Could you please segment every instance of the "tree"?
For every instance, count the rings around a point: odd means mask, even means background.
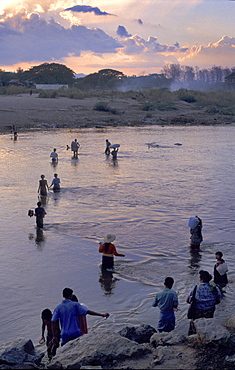
[[[110,69],[102,69],[95,73],[89,75],[81,79],[77,80],[77,87],[85,88],[100,89],[111,89],[116,87],[126,76],[121,72],[116,70]]]
[[[74,83],[75,79],[75,73],[71,69],[66,66],[62,64],[54,63],[44,63],[40,65],[32,67],[28,71],[24,72],[23,72],[25,79],[26,80],[39,84],[68,84],[70,85]]]
[[[179,81],[181,79],[182,71],[181,66],[178,64],[168,64],[164,66],[162,72],[165,76],[166,78],[170,78],[174,81]]]

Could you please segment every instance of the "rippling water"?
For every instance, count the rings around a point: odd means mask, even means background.
[[[229,283],[225,298],[217,308],[216,315],[222,322],[233,312],[234,278],[233,264],[234,234],[235,131],[235,127],[210,127],[126,127],[102,129],[84,129],[21,133],[15,143],[9,135],[0,136],[1,200],[0,290],[1,300],[1,343],[20,337],[29,337],[36,343],[40,338],[41,330],[40,313],[45,308],[53,309],[62,300],[61,291],[66,286],[73,288],[80,301],[87,304],[90,309],[111,314],[110,319],[104,320],[89,316],[87,325],[118,328],[125,324],[145,323],[156,326],[160,310],[151,307],[155,293],[163,288],[163,281],[167,275],[175,278],[174,290],[178,291],[181,311],[176,314],[178,329],[185,333],[187,305],[184,300],[192,286],[198,282],[198,271],[205,268],[212,273],[215,261],[214,252],[221,250],[229,266]],[[35,218],[27,217],[28,209],[36,208],[38,182],[42,172],[50,184],[56,171],[61,180],[61,191],[58,195],[50,191],[46,204],[45,230],[38,235],[35,228]],[[100,268],[101,256],[98,252],[98,244],[108,232],[117,235],[115,244],[119,253],[124,253],[126,258],[115,258],[115,272],[102,275]],[[201,253],[192,253],[189,249],[189,230],[187,226],[188,218],[197,214],[203,219],[203,240]],[[113,143],[121,143],[116,163],[104,155],[105,142],[107,138]],[[81,144],[79,159],[73,159],[66,147],[76,137]],[[55,146],[59,155],[59,161],[56,167],[51,164],[49,156]]]

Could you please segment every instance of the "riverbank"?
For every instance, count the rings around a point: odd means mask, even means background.
[[[232,333],[234,329],[234,315],[228,324],[228,328],[223,327],[214,319],[199,319],[195,321],[196,334],[191,336],[185,336],[174,331],[169,333],[157,333],[153,327],[143,324],[136,326],[127,326],[117,332],[91,329],[89,333],[64,345],[58,349],[55,357],[50,362],[46,354],[46,345],[34,347],[31,340],[20,339],[0,346],[0,369],[7,369],[160,369],[189,369],[193,370],[206,369],[233,369],[235,361],[235,337]]]
[[[224,115],[217,113],[208,113],[208,109],[183,101],[178,100],[174,102],[174,109],[166,110],[155,109],[148,111],[144,110],[147,103],[145,99],[137,93],[133,93],[133,96],[123,99],[105,95],[101,102],[110,107],[110,111],[95,110],[96,105],[100,103],[102,97],[93,97],[81,99],[70,99],[65,97],[53,98],[39,98],[39,94],[27,95],[28,94],[10,95],[0,95],[0,134],[10,133],[13,125],[17,127],[18,132],[34,129],[34,130],[43,129],[66,128],[77,129],[87,127],[105,128],[108,126],[117,126],[126,125],[130,126],[157,125],[202,125],[231,124],[235,123],[235,118],[231,115]]]

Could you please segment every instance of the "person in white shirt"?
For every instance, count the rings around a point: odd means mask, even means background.
[[[52,159],[52,161],[58,161],[58,155],[56,151],[56,148],[54,148],[52,154],[51,152],[50,156]]]

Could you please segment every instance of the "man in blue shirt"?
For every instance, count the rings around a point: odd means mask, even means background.
[[[108,313],[103,314],[92,311],[86,308],[79,303],[71,300],[73,295],[73,290],[69,288],[65,288],[63,291],[63,296],[65,299],[55,309],[53,314],[52,319],[53,344],[57,344],[54,342],[58,341],[58,322],[60,322],[61,332],[61,338],[62,340],[61,345],[63,345],[69,341],[77,338],[82,335],[79,324],[78,317],[80,315],[86,315],[88,314],[97,316],[101,316],[106,318],[110,317]]]
[[[154,301],[152,305],[153,307],[157,307],[158,306],[160,310],[160,315],[158,325],[158,331],[160,332],[164,331],[165,332],[169,332],[173,330],[174,330],[175,324],[175,316],[174,311],[178,311],[178,298],[176,292],[172,290],[171,289],[174,283],[174,279],[171,277],[167,277],[164,282],[165,288],[164,290],[156,294]]]

